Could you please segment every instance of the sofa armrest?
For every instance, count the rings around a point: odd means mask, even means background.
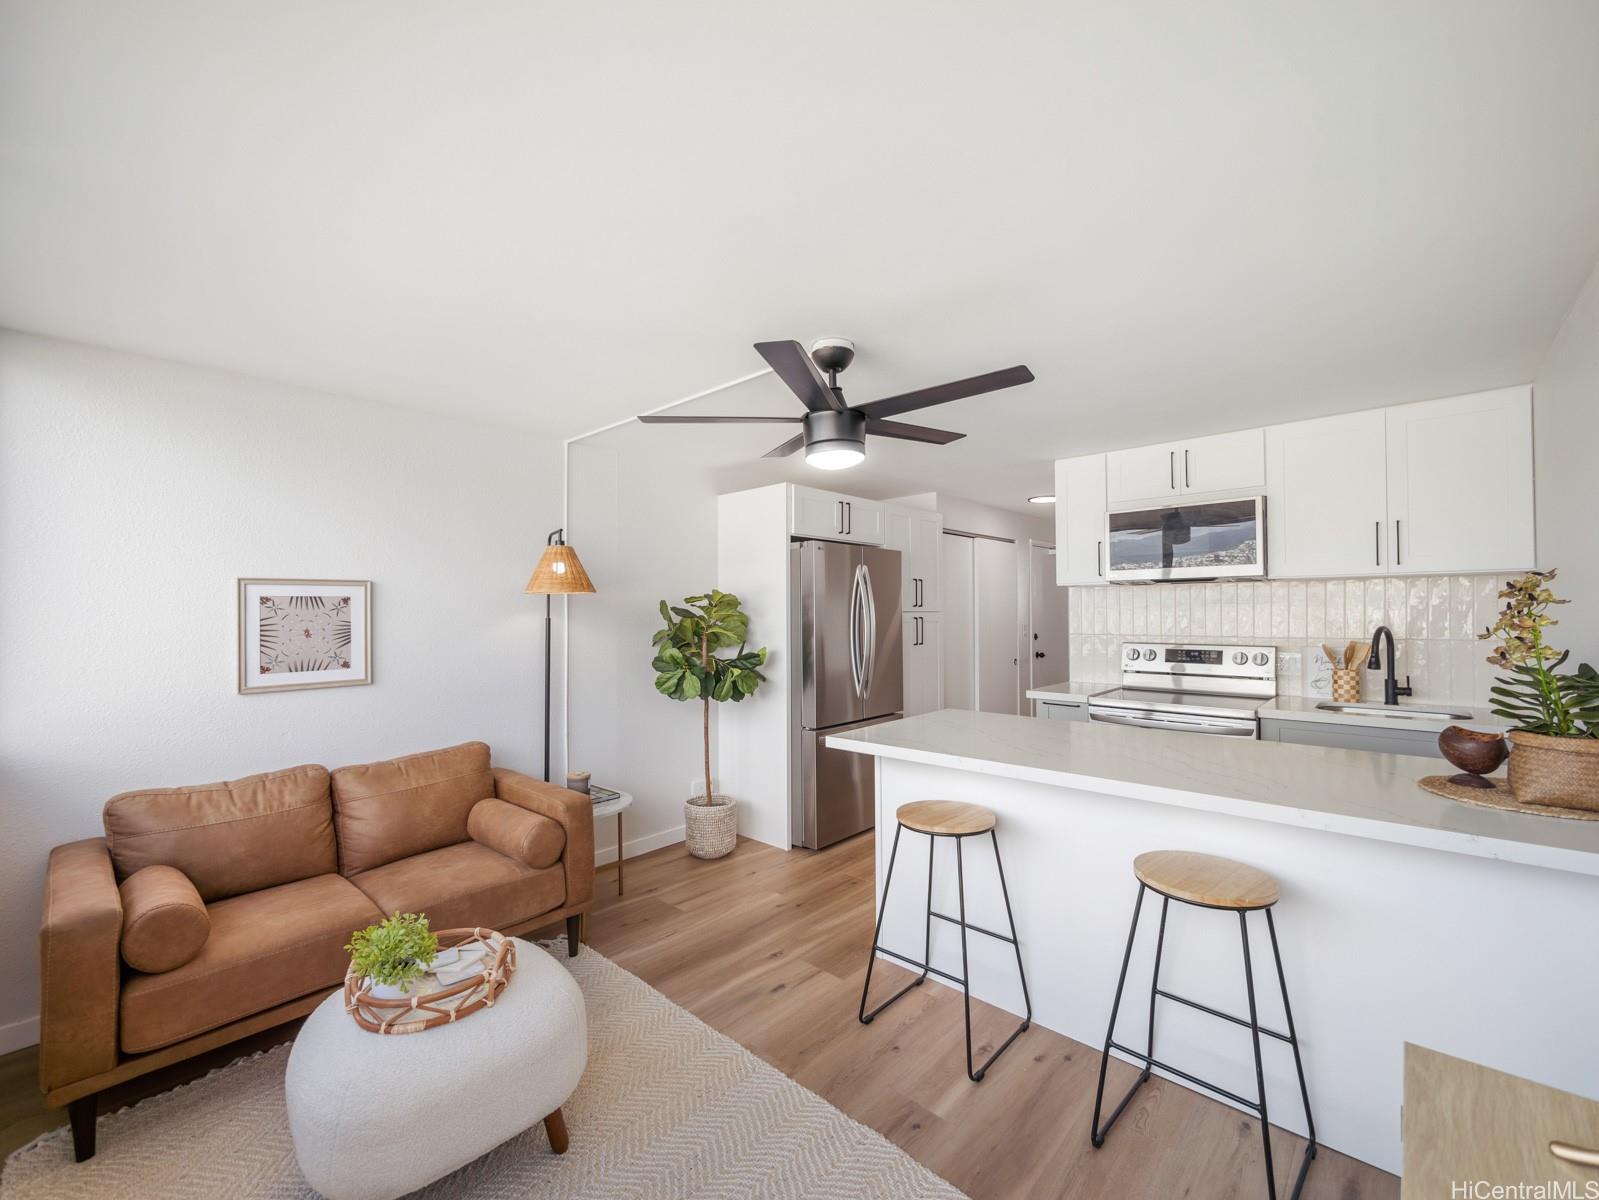
[[[46,1093],[113,1068],[118,1062],[118,1022],[121,974],[119,943],[123,916],[120,896],[105,839],[93,838],[61,845],[51,851],[47,865],[43,914],[39,933],[41,970],[40,1081]]]
[[[561,825],[567,837],[561,860],[565,873],[567,908],[585,908],[594,898],[594,845],[592,801],[588,796],[503,768],[493,768],[496,797],[552,819]]]

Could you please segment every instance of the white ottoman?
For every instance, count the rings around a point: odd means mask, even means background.
[[[382,1035],[362,1030],[345,1010],[341,989],[312,1012],[293,1045],[286,1075],[287,1113],[296,1156],[307,1182],[330,1200],[391,1200],[452,1172],[554,1113],[550,1133],[557,1150],[565,1150],[564,1126],[557,1111],[577,1087],[587,1061],[586,1017],[581,989],[563,967],[541,948],[516,938],[516,972],[495,1005],[450,1024],[413,1034]]]

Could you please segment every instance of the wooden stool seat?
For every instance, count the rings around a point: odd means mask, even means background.
[[[900,806],[896,812],[896,820],[906,828],[929,835],[967,836],[989,832],[997,824],[994,812],[977,805],[952,801],[917,801]]]
[[[1134,872],[1139,881],[1159,893],[1185,902],[1218,908],[1241,910],[1268,908],[1278,901],[1280,894],[1278,884],[1269,874],[1249,865],[1218,856],[1182,851],[1158,851],[1141,854],[1134,861]]]

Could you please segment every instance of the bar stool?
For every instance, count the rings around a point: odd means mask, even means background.
[[[996,816],[991,810],[972,804],[949,801],[919,801],[900,806],[896,813],[897,825],[860,1005],[859,1020],[865,1025],[932,974],[962,986],[964,998],[967,1077],[979,1083],[997,1058],[1030,1026],[1031,1006],[995,832]],[[1013,945],[1027,1013],[1018,1028],[978,1067],[974,1067],[972,1054],[971,1001],[966,933],[970,930]],[[923,960],[917,961],[881,946],[880,940],[901,833],[906,830],[923,834],[929,838],[927,911]],[[1011,935],[1007,936],[966,922],[962,840],[986,833],[990,836]],[[932,909],[933,852],[939,838],[952,838],[955,846],[959,915],[958,919]],[[866,1008],[873,968],[879,952],[921,971],[920,976],[868,1012]],[[935,917],[960,927],[962,967],[959,977],[930,966],[932,921]]]
[[[1154,1067],[1226,1098],[1258,1115],[1261,1125],[1268,1197],[1276,1198],[1275,1181],[1261,1052],[1261,1034],[1287,1043],[1293,1050],[1309,1140],[1289,1200],[1298,1200],[1317,1147],[1301,1056],[1286,987],[1272,912],[1280,894],[1276,880],[1261,870],[1226,858],[1190,852],[1160,851],[1138,855],[1133,865],[1139,888],[1106,1036],[1092,1120],[1091,1139],[1096,1150]],[[1246,1020],[1159,988],[1159,975],[1168,908],[1173,900],[1196,907],[1238,912],[1249,1014]],[[1251,1030],[1258,1098],[1254,1102],[1153,1057],[1156,999],[1168,999]],[[1115,1026],[1146,889],[1163,897],[1150,992],[1148,1038],[1144,1052],[1137,1051],[1114,1040]],[[1264,909],[1284,1010],[1287,1034],[1260,1027],[1257,1016],[1247,914]],[[1102,1127],[1099,1123],[1109,1057],[1112,1048],[1144,1061],[1141,1073]]]

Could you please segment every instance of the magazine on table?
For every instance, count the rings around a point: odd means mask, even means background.
[[[615,790],[603,787],[596,784],[591,784],[590,793],[593,803],[598,804],[621,798],[621,793]]]

